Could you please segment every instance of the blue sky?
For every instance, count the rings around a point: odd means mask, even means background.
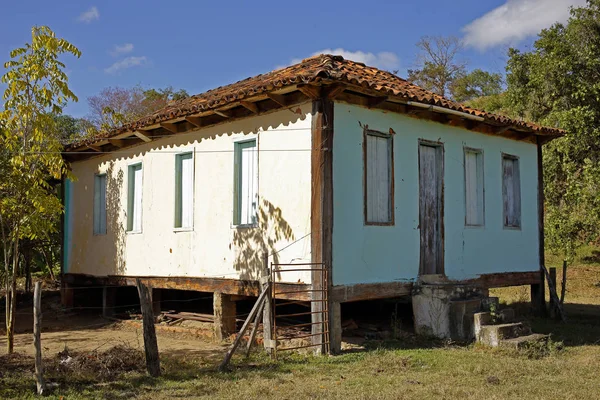
[[[480,68],[503,73],[506,49],[510,46],[525,48],[530,46],[536,32],[556,21],[566,21],[570,5],[583,5],[586,0],[499,0],[359,1],[355,0],[286,2],[282,1],[191,1],[83,0],[41,1],[23,0],[4,3],[0,19],[0,59],[2,63],[8,60],[10,50],[30,41],[30,28],[34,25],[48,25],[60,36],[74,43],[84,53],[80,59],[66,58],[71,87],[79,98],[79,102],[68,106],[66,112],[79,117],[87,113],[86,98],[109,86],[131,86],[183,88],[194,94],[274,69],[324,50],[334,50],[349,58],[386,69],[398,69],[402,77],[413,64],[416,51],[415,43],[424,35],[454,35],[464,39],[465,49],[460,56],[472,68]]]

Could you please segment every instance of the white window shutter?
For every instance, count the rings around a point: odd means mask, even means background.
[[[191,153],[181,157],[181,227],[188,228],[193,227],[193,190],[194,172],[193,157]]]
[[[235,207],[234,224],[247,225],[256,223],[258,207],[258,153],[255,140],[245,142],[237,143],[235,147],[236,151],[235,158],[236,158]]]

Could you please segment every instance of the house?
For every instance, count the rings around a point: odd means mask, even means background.
[[[451,297],[472,287],[482,296],[488,288],[531,284],[533,301],[543,302],[543,189],[541,163],[542,145],[564,132],[472,109],[420,88],[388,72],[332,55],[318,55],[286,68],[249,78],[175,103],[147,117],[96,137],[70,145],[63,154],[71,166],[73,178],[64,183],[63,299],[72,302],[74,288],[102,284],[104,305],[115,301],[110,288],[135,284],[135,278],[143,278],[157,294],[168,289],[213,292],[218,336],[232,332],[231,312],[239,296],[258,296],[265,268],[272,263],[276,297],[312,302],[313,319],[322,344],[331,341],[330,351],[338,350],[341,338],[340,303],[414,295],[416,320],[440,336],[448,335],[422,314],[430,312],[439,292]]]

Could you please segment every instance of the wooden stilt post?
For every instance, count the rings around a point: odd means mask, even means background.
[[[154,322],[154,318],[151,299],[150,289],[137,278],[136,283],[138,291],[143,321],[143,332],[145,352],[147,370],[150,376],[157,377],[161,375],[159,354],[155,329]]]
[[[545,266],[544,213],[544,191],[543,168],[543,164],[542,143],[539,136],[537,138],[537,156],[538,192],[538,242],[539,260],[540,280],[538,284],[531,285],[531,289],[532,305],[536,314],[544,318],[547,314],[545,299]]]
[[[35,373],[38,395],[44,395],[46,391],[46,384],[43,375],[42,353],[41,344],[41,325],[42,321],[41,302],[41,295],[42,293],[41,282],[37,281],[35,285],[34,294],[34,298],[33,313],[34,317],[33,334],[33,339],[35,350]]]

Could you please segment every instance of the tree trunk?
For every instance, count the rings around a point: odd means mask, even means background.
[[[19,242],[18,238],[13,241],[12,262],[12,272],[11,276],[6,278],[10,280],[10,287],[6,297],[7,302],[6,311],[6,324],[7,346],[7,353],[11,355],[14,351],[14,331],[16,307],[17,300],[16,281],[19,257]]]
[[[41,330],[42,318],[41,303],[42,291],[41,282],[37,281],[35,286],[34,299],[34,327],[33,325],[35,356],[35,373],[38,395],[44,395],[46,391],[46,384],[43,375],[42,353],[41,340]]]
[[[49,275],[52,280],[52,281],[56,281],[56,279],[52,268],[53,266],[52,251],[48,252],[48,249],[42,245],[41,248],[43,254],[45,259],[49,274]]]
[[[31,271],[31,258],[32,258],[30,249],[27,249],[27,250],[23,252],[24,263],[25,283],[25,292],[30,293],[32,288]]]

